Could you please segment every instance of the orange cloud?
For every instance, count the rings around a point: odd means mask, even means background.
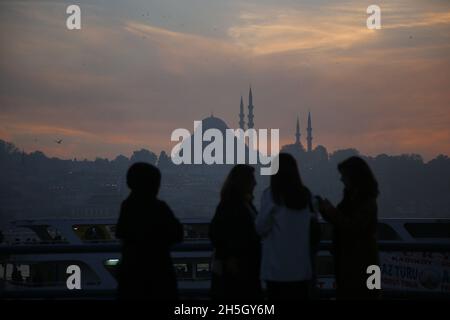
[[[247,13],[241,14],[241,20],[239,24],[229,28],[228,34],[236,45],[251,52],[256,55],[262,55],[282,53],[291,51],[342,48],[348,48],[355,44],[369,39],[375,35],[375,33],[361,26],[352,16],[342,17],[336,20],[327,16],[315,16],[302,11],[288,10],[290,11],[270,12],[260,16]]]

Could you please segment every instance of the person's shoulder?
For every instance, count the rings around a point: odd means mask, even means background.
[[[218,213],[222,211],[223,211],[226,206],[226,204],[222,201],[220,201],[216,207],[216,213]]]
[[[243,211],[248,210],[244,203],[243,202],[235,201],[221,201],[216,208],[216,215],[220,217],[227,218],[233,218],[240,217],[242,212]]]
[[[121,209],[122,211],[127,210],[130,206],[131,202],[132,202],[129,196],[128,197],[124,199],[121,203]]]
[[[235,199],[231,199],[227,200],[221,200],[218,205],[217,208],[219,210],[227,210],[242,206],[243,204],[243,202]]]
[[[170,212],[172,211],[169,205],[164,201],[159,199],[155,199],[155,206],[162,211],[166,211]]]
[[[372,197],[368,197],[368,198],[363,199],[357,202],[357,206],[358,206],[365,209],[376,209],[377,207],[377,202],[376,198]]]

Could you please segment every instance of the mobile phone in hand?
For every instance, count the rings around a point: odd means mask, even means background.
[[[313,207],[316,212],[319,212],[319,208],[321,203],[322,202],[324,201],[322,197],[317,195],[312,199],[314,199],[313,202]]]

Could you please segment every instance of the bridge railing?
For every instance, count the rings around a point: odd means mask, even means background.
[[[23,254],[44,254],[67,253],[79,253],[112,252],[119,253],[121,249],[121,243],[100,243],[95,243],[74,245],[70,244],[49,244],[43,245],[39,244],[25,245],[0,245],[0,256]],[[397,251],[418,252],[450,252],[450,241],[434,242],[436,241],[415,241],[411,242],[399,241],[379,241],[378,246],[379,250],[387,252]],[[212,244],[208,241],[192,241],[175,245],[171,248],[173,252],[187,252],[212,251]],[[319,250],[324,251],[331,250],[333,246],[331,241],[322,241],[319,245]]]

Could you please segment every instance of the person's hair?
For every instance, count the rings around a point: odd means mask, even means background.
[[[243,164],[238,164],[232,168],[225,181],[221,190],[221,203],[231,202],[236,201],[238,202],[243,201],[246,195],[249,191],[254,180],[254,173],[255,169],[251,166]]]
[[[283,205],[291,209],[301,210],[309,206],[311,207],[311,194],[308,188],[303,185],[296,161],[290,154],[284,153],[279,153],[279,171],[273,176],[272,174],[270,183],[272,196],[275,203],[279,205]]]
[[[366,161],[361,158],[356,156],[352,156],[339,164],[338,167],[339,172],[349,180],[351,189],[357,192],[358,198],[362,199],[373,198],[377,198],[379,194],[378,184],[376,179],[372,171]]]
[[[156,197],[159,191],[161,180],[161,175],[160,170],[156,167],[147,163],[139,162],[132,165],[129,169],[127,173],[127,184],[130,189],[134,192],[143,193]]]

